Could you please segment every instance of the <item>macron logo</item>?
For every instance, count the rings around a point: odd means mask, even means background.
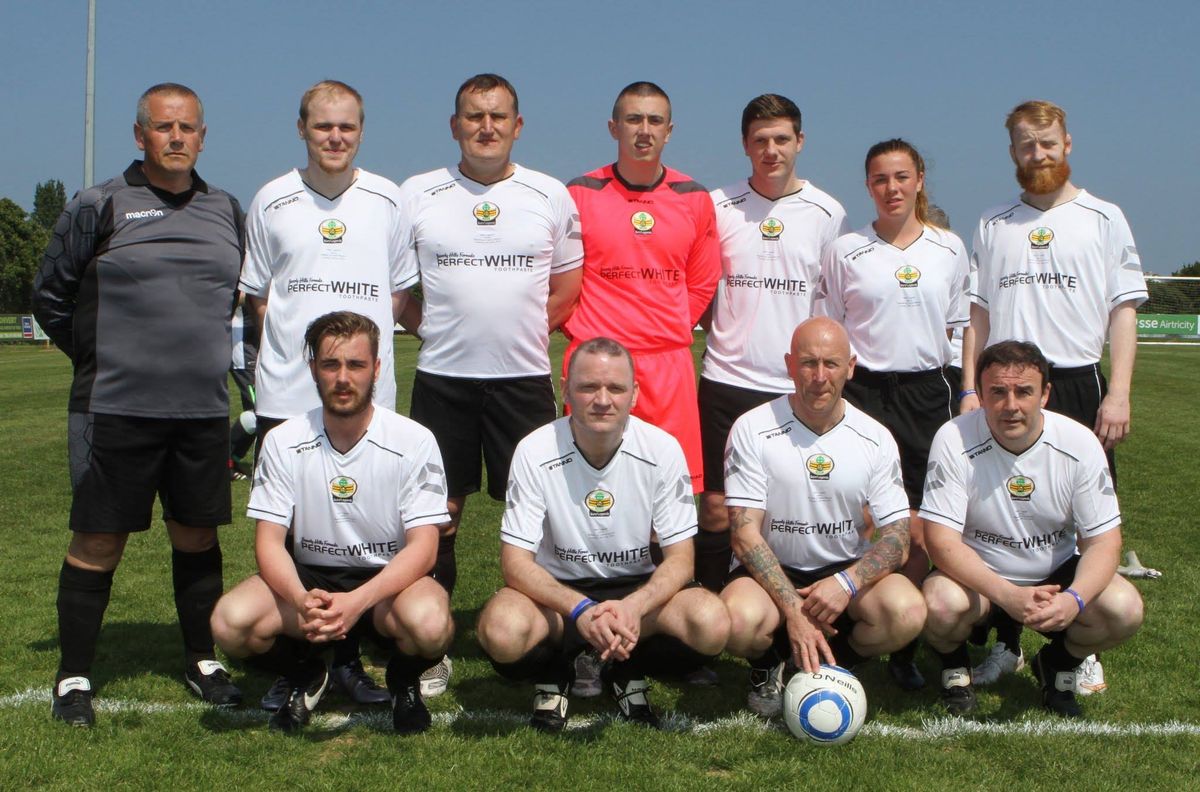
[[[164,217],[164,212],[159,209],[150,209],[148,210],[144,210],[125,213],[124,217],[128,220],[149,218]]]

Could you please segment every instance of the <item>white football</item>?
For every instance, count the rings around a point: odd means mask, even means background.
[[[786,686],[783,698],[784,719],[789,729],[796,737],[816,744],[829,745],[846,743],[854,738],[864,723],[867,710],[867,700],[861,683],[851,672],[841,667],[823,664],[815,675],[800,671],[793,676]]]

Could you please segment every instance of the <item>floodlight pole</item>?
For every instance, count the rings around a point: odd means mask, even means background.
[[[95,83],[95,32],[96,0],[88,0],[88,17],[85,102],[83,179],[82,190],[94,184],[94,105]]]

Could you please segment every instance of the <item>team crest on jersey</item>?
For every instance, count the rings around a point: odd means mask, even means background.
[[[1028,238],[1033,249],[1047,249],[1054,237],[1053,231],[1046,227],[1037,227],[1029,233]]]
[[[476,220],[478,225],[483,226],[488,226],[495,225],[496,221],[500,212],[499,206],[491,202],[486,201],[476,204],[473,208],[472,213]]]
[[[589,512],[590,516],[608,516],[614,504],[614,500],[613,496],[610,492],[600,489],[594,489],[585,496],[584,503]]]
[[[1006,483],[1011,498],[1016,501],[1029,501],[1035,489],[1035,484],[1033,480],[1025,476],[1019,474],[1009,478]]]
[[[901,288],[911,288],[917,286],[921,275],[919,269],[910,265],[905,265],[896,270],[894,274]]]
[[[772,217],[767,217],[759,226],[763,240],[778,240],[784,229],[783,223],[779,220]]]
[[[340,244],[347,230],[345,224],[339,220],[334,218],[330,218],[323,221],[319,226],[319,231],[323,239],[323,242],[327,244]]]
[[[357,484],[355,480],[346,476],[335,476],[330,482],[330,491],[334,502],[343,503],[349,503],[353,501],[353,497],[357,490]]]
[[[643,211],[638,211],[631,216],[630,221],[634,229],[636,234],[650,234],[655,224],[655,218],[649,212]]]
[[[810,479],[817,480],[828,480],[831,472],[834,468],[834,460],[830,456],[823,454],[816,454],[809,457],[806,461],[806,466],[809,472]]]

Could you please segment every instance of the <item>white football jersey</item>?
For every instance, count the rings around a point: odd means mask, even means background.
[[[405,545],[405,532],[415,526],[448,524],[445,474],[439,449],[430,431],[410,419],[376,405],[367,433],[344,455],[332,448],[324,428],[321,408],[289,420],[272,430],[265,438],[262,457],[256,467],[247,515],[254,520],[263,520],[290,527],[295,561],[311,566],[372,568],[386,565]]]
[[[987,346],[1007,339],[1034,342],[1055,366],[1074,367],[1093,364],[1101,360],[1111,310],[1127,300],[1141,305],[1148,297],[1140,260],[1130,228],[1120,208],[1081,191],[1075,199],[1043,211],[1021,201],[988,210],[981,218],[972,246],[978,272],[977,288],[972,295],[973,301],[989,311],[990,332]]]
[[[886,427],[845,401],[845,415],[837,425],[822,435],[815,434],[793,414],[787,394],[747,412],[735,422],[728,440],[725,461],[725,505],[765,510],[762,534],[782,565],[805,572],[860,558],[870,544],[863,515],[863,505],[868,505],[875,524],[881,527],[908,516],[910,510],[903,485],[897,446]],[[741,565],[735,556],[733,567]]]
[[[410,177],[401,187],[406,216],[413,223],[409,259],[414,268],[419,263],[424,298],[418,370],[453,377],[498,378],[549,374],[547,302],[550,276],[582,266],[583,251],[578,212],[564,185],[551,177],[516,165],[512,176],[489,186],[472,181],[456,167]]]
[[[920,516],[962,533],[964,544],[973,549],[990,569],[1013,583],[1025,585],[1041,582],[1076,552],[1076,536],[1089,538],[1119,527],[1121,519],[1114,487],[1102,446],[1089,429],[1064,416],[1043,410],[1044,430],[1034,445],[1018,456],[1007,451],[993,438],[982,409],[946,422],[933,439]]]
[[[268,300],[258,359],[256,412],[269,418],[286,419],[320,406],[304,350],[303,337],[309,323],[324,314],[345,309],[365,315],[379,326],[381,367],[374,398],[375,403],[394,410],[396,397],[392,337],[393,327],[392,294],[416,284],[419,273],[405,262],[408,229],[399,212],[399,187],[384,178],[358,168],[353,185],[331,200],[308,188],[296,169],[268,183],[257,193],[248,211],[246,251],[239,288],[248,294]]]
[[[568,417],[560,418],[530,433],[516,448],[509,477],[506,508],[501,527],[501,541],[536,553],[536,562],[558,580],[567,581],[650,575],[655,567],[649,555],[652,534],[663,547],[693,537],[698,528],[690,478],[679,442],[662,430],[631,415],[618,451],[603,469],[594,469],[575,445]]]
[[[926,225],[920,237],[903,250],[884,242],[871,225],[841,237],[829,248],[823,265],[816,312],[844,324],[859,365],[876,372],[916,372],[941,368],[951,362],[952,352],[946,329],[969,325],[969,261],[962,242],[953,232]]]
[[[796,192],[772,201],[755,192],[745,180],[712,192],[721,251],[722,273],[714,299],[712,321],[701,373],[706,379],[752,390],[783,393],[793,390],[783,359],[795,327],[812,315],[811,302],[819,277],[823,251],[849,229],[842,204],[809,182]]]

